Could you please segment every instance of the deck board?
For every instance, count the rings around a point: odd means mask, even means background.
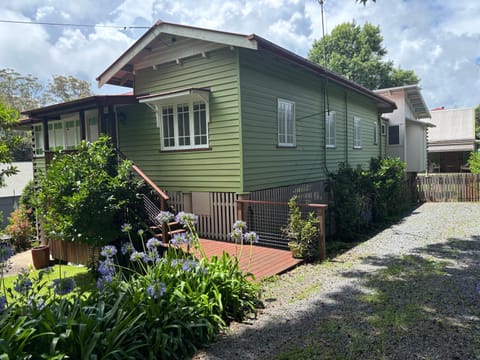
[[[290,251],[258,246],[243,245],[243,247],[234,243],[205,239],[201,239],[200,242],[205,252],[206,256],[211,257],[215,255],[221,256],[224,251],[231,255],[239,257],[239,267],[245,272],[249,272],[253,274],[257,280],[272,276],[277,275],[289,270],[303,262],[303,260],[293,258]]]

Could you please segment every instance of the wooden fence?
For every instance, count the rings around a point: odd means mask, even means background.
[[[420,201],[433,202],[473,202],[480,201],[480,174],[460,173],[453,173],[451,174],[438,174],[420,175],[417,177],[418,195]]]

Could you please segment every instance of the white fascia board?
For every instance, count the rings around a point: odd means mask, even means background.
[[[161,29],[158,26],[152,29],[146,34],[144,38],[140,39],[135,45],[131,47],[119,58],[116,61],[111,67],[98,78],[98,86],[101,87],[105,84],[117,73],[133,59],[137,55],[146,47],[161,33]]]
[[[234,34],[196,28],[193,28],[164,23],[158,26],[162,28],[162,32],[183,37],[201,40],[239,47],[257,50],[258,46],[257,41],[249,39],[244,35]]]

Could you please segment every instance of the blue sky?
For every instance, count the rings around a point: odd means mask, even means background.
[[[72,75],[92,82],[94,92],[113,93],[125,92],[123,88],[105,87],[99,90],[94,79],[131,45],[146,29],[128,29],[131,26],[149,27],[158,19],[166,21],[221,30],[248,34],[255,33],[302,56],[306,56],[314,40],[321,37],[321,24],[320,7],[317,0],[243,0],[239,1],[219,0],[79,0],[75,1],[55,0],[0,0],[0,20],[29,21],[98,25],[94,27],[72,27],[0,23],[0,68],[12,68],[21,73],[33,75],[46,82],[52,75]],[[448,108],[477,106],[480,102],[480,2],[476,0],[412,0],[406,1],[382,0],[362,6],[353,0],[325,0],[326,31],[330,31],[334,26],[343,22],[354,21],[358,24],[369,22],[380,27],[388,53],[387,58],[403,68],[413,70],[420,78],[424,97],[429,107],[444,106]],[[103,26],[119,26],[128,28],[108,28]]]

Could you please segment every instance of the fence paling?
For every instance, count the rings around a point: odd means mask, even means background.
[[[417,176],[417,182],[420,196],[420,200],[430,202],[469,202],[480,201],[480,174],[434,174],[436,175],[422,176]]]
[[[288,202],[280,202],[255,200],[237,199],[237,216],[239,220],[246,221],[249,229],[256,232],[259,236],[259,244],[269,246],[288,249],[288,239],[283,232],[288,223],[288,215],[289,213]],[[316,211],[319,222],[319,247],[320,261],[326,258],[325,234],[325,214],[326,204],[304,204],[298,203],[297,205],[305,210],[312,210]]]

